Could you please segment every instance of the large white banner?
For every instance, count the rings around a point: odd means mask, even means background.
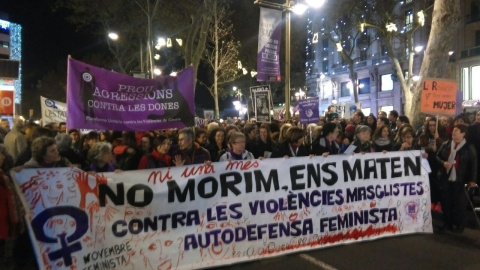
[[[52,122],[58,123],[62,122],[66,122],[67,108],[66,103],[65,103],[50,99],[48,99],[42,96],[40,96],[41,107],[42,119],[42,124],[45,125]]]
[[[12,173],[27,208],[27,219],[40,267],[44,269],[160,269],[189,269],[215,266],[303,251],[335,245],[413,233],[432,233],[428,175],[422,164],[419,151],[353,155],[341,155],[322,157],[285,158],[218,163],[161,169],[108,173],[94,177],[74,168],[25,169],[18,173]]]

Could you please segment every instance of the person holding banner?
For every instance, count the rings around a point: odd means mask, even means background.
[[[178,149],[174,150],[172,155],[174,158],[173,163],[177,166],[196,164],[201,164],[211,160],[209,152],[205,148],[198,146],[194,145],[194,135],[193,131],[189,128],[184,128],[178,132]]]
[[[355,130],[355,135],[354,140],[352,144],[356,146],[355,150],[353,151],[356,153],[370,153],[375,151],[372,144],[371,139],[371,137],[372,131],[370,127],[366,125],[358,125]]]
[[[280,143],[277,147],[273,152],[271,156],[273,158],[282,157],[286,157],[309,156],[309,149],[304,145],[305,135],[304,130],[298,127],[292,126],[286,132],[284,141]]]
[[[172,143],[169,137],[162,135],[160,135],[154,139],[154,148],[150,153],[143,155],[139,163],[138,169],[149,169],[158,168],[169,167],[173,164],[172,159],[170,155],[168,155],[169,150]]]
[[[214,129],[213,129],[209,137],[209,144],[207,144],[206,149],[209,151],[212,162],[216,162],[219,161],[220,156],[228,149],[225,138],[225,130],[222,128],[218,127]]]
[[[437,161],[443,169],[441,178],[442,192],[442,207],[444,218],[444,225],[442,229],[446,229],[459,233],[463,233],[466,223],[466,214],[468,202],[468,198],[465,192],[465,185],[472,187],[477,187],[477,168],[478,164],[476,151],[474,146],[466,141],[466,137],[468,128],[467,125],[460,124],[454,126],[452,133],[452,139],[443,143],[440,147],[437,153]]]
[[[23,165],[24,168],[41,168],[64,167],[69,167],[72,165],[69,160],[65,158],[60,156],[56,142],[54,138],[45,136],[41,136],[33,140],[31,147],[32,152],[32,156],[30,160]]]
[[[219,161],[240,160],[248,160],[255,159],[254,155],[250,152],[246,150],[245,151],[246,145],[246,137],[243,133],[239,132],[235,132],[229,137],[229,141],[230,149],[225,152],[220,158]]]
[[[84,169],[90,173],[90,174],[95,175],[95,173],[110,172],[117,172],[122,171],[117,169],[113,163],[113,158],[112,147],[110,143],[104,142],[96,142],[93,146],[88,153],[88,158],[89,162],[88,167]]]
[[[318,156],[320,155],[325,156],[332,155],[340,153],[340,146],[337,141],[337,138],[339,134],[340,130],[337,124],[333,122],[327,122],[323,127],[323,136],[317,139],[313,142],[312,147],[311,153]]]

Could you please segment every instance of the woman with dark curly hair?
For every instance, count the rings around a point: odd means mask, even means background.
[[[206,145],[206,149],[209,151],[211,160],[213,162],[215,162],[219,161],[220,156],[224,154],[227,149],[226,138],[226,133],[224,129],[222,128],[216,128],[210,133],[209,140],[209,144]]]
[[[45,136],[42,136],[35,139],[32,143],[31,148],[32,152],[32,156],[30,160],[24,164],[24,168],[40,168],[63,167],[69,167],[72,165],[69,160],[65,158],[60,156],[56,142],[54,138]]]

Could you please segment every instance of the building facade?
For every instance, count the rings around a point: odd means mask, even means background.
[[[21,67],[22,49],[21,50],[22,38],[21,34],[22,28],[19,24],[8,21],[8,15],[4,13],[0,13],[0,115],[3,117],[12,117],[19,109],[21,102],[22,87],[21,80],[22,71]]]
[[[376,116],[378,111],[384,111],[397,110],[400,114],[404,114],[404,99],[401,87],[391,60],[387,53],[387,44],[380,39],[373,28],[366,27],[362,33],[355,38],[352,32],[352,39],[342,44],[343,49],[350,49],[354,46],[351,57],[354,61],[354,70],[357,77],[359,105],[355,103],[348,65],[342,58],[339,52],[337,44],[325,37],[322,12],[309,13],[307,29],[310,38],[307,47],[306,79],[309,96],[320,96],[320,109],[322,113],[330,104],[356,105],[367,115],[372,112]],[[461,25],[449,56],[450,62],[446,78],[458,80],[459,89],[463,92],[464,106],[470,106],[476,104],[480,105],[480,81],[474,79],[480,77],[480,8],[471,0],[461,0]],[[410,50],[415,50],[412,77],[419,74],[423,58],[423,50],[427,44],[431,27],[432,10],[434,1],[412,0],[398,2],[394,12],[397,16],[395,22],[400,38],[393,39],[392,43],[395,54],[402,65],[405,76],[408,76],[408,57]],[[425,15],[425,24],[421,27],[415,28],[415,23],[418,18],[418,11],[423,11]],[[414,31],[411,40],[411,46],[401,37],[409,31]]]

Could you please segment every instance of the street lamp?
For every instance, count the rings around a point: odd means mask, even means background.
[[[282,10],[285,14],[285,120],[289,120],[291,118],[290,111],[290,66],[291,32],[291,12],[299,12],[303,9],[300,7],[299,9],[298,5],[302,5],[304,6],[303,11],[305,11],[309,6],[314,8],[318,8],[322,6],[325,0],[307,0],[303,1],[285,0],[285,3],[283,4],[260,0],[257,0],[253,3],[262,6],[275,9]]]

